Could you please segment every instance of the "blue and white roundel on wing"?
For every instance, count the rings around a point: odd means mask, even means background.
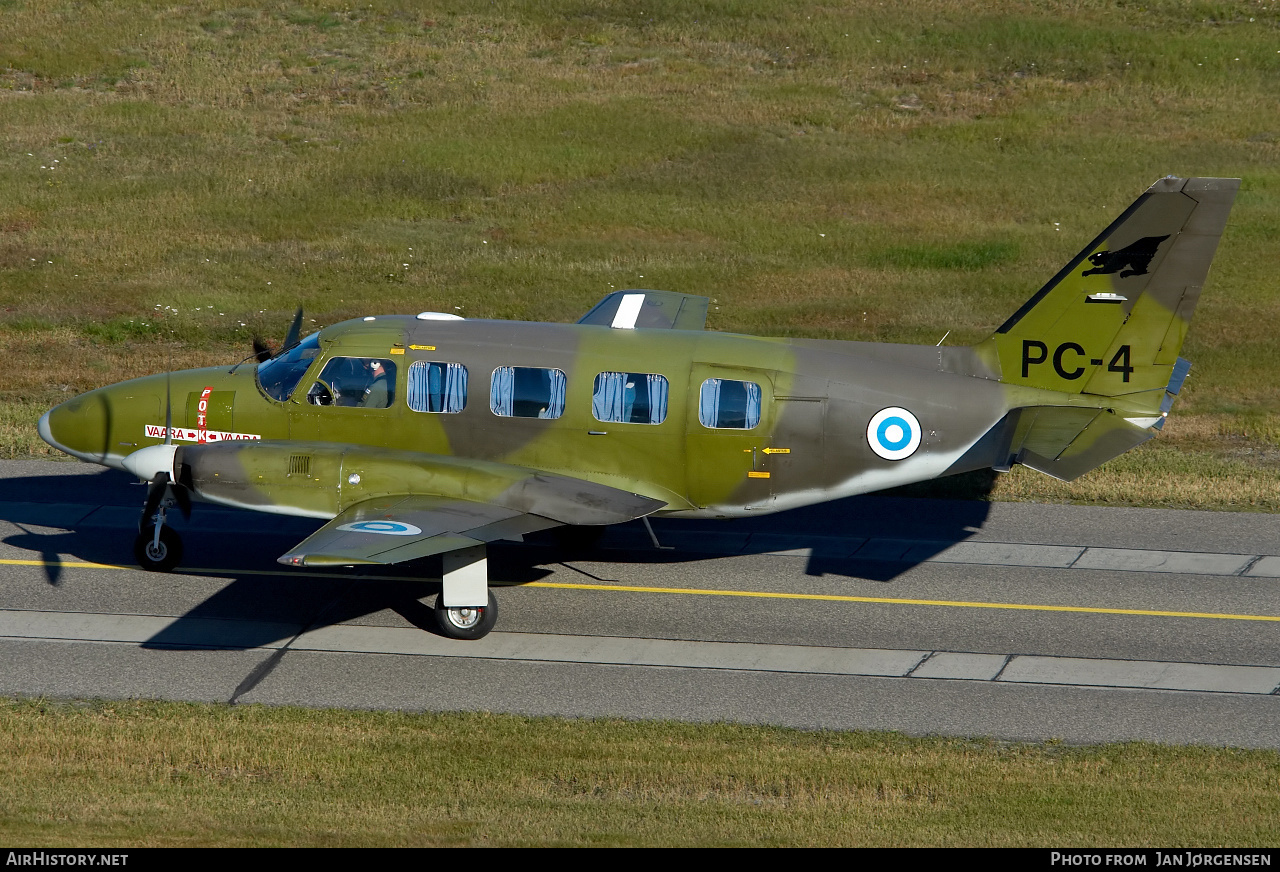
[[[422,530],[414,525],[390,520],[364,520],[341,525],[337,529],[341,531],[370,533],[385,535],[408,536],[421,534]]]
[[[912,455],[918,449],[921,439],[921,427],[916,417],[908,410],[897,407],[891,407],[882,410],[872,417],[867,428],[867,440],[874,453],[884,459],[893,461],[902,460]]]

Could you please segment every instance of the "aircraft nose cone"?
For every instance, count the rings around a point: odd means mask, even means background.
[[[107,452],[107,442],[109,426],[109,410],[107,404],[96,390],[70,400],[45,413],[38,422],[37,429],[41,438],[51,446],[72,456],[92,462],[102,462]]]
[[[41,416],[37,425],[38,433],[42,440],[51,446],[60,450],[65,450],[53,434],[50,422],[53,409]]]

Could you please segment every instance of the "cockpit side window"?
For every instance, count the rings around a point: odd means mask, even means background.
[[[373,408],[389,408],[393,403],[396,375],[396,366],[390,359],[346,357],[334,357],[326,363],[320,375],[308,392],[307,399],[313,405]]]
[[[267,395],[279,401],[286,401],[291,395],[319,352],[320,333],[312,334],[286,353],[267,361],[260,363],[257,368],[257,378],[260,386]]]

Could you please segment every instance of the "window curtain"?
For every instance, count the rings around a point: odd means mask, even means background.
[[[557,369],[547,370],[549,380],[550,396],[545,410],[539,414],[539,418],[550,419],[556,419],[563,415],[565,407],[567,377],[564,372]]]
[[[427,383],[429,379],[426,372],[427,366],[424,361],[416,361],[410,365],[408,378],[407,401],[410,408],[415,411],[428,411],[428,388]]]
[[[649,423],[658,424],[663,422],[667,414],[667,405],[669,386],[667,379],[663,375],[647,374],[649,402]]]
[[[718,426],[718,419],[720,392],[720,380],[713,378],[705,380],[701,386],[699,408],[699,420],[702,425],[709,428],[714,428]]]
[[[447,367],[444,383],[444,407],[443,411],[453,413],[460,412],[466,407],[468,372],[465,366],[451,362]]]
[[[758,425],[761,415],[761,389],[758,384],[751,382],[744,382],[747,402],[746,406],[745,429],[751,429]]]
[[[498,367],[493,373],[491,384],[491,410],[495,415],[508,417],[513,415],[514,386],[515,376],[514,366]]]
[[[626,374],[617,372],[604,372],[597,375],[593,392],[592,409],[595,419],[604,422],[619,422],[624,420],[624,401]]]

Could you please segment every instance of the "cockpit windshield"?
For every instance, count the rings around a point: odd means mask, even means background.
[[[257,365],[257,377],[262,390],[270,396],[279,401],[286,401],[292,393],[320,350],[319,345],[320,332],[312,334],[286,353]]]

